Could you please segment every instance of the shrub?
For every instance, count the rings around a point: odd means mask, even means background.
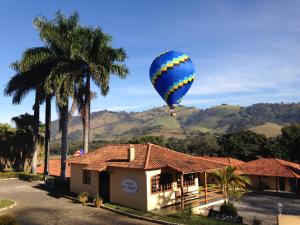
[[[7,215],[3,215],[1,216],[0,217],[0,225],[19,225],[19,223],[16,218],[12,217],[14,216]]]
[[[19,179],[27,181],[41,181],[45,178],[42,177],[44,176],[40,174],[24,173],[19,173]]]
[[[81,204],[86,205],[86,202],[87,204],[89,194],[86,192],[81,192],[77,197],[78,200]]]
[[[101,207],[101,206],[103,202],[103,201],[102,197],[97,194],[96,198],[95,196],[93,203],[94,202],[95,207],[99,207],[97,208]]]
[[[0,179],[3,178],[1,179],[12,178],[18,178],[19,177],[19,173],[17,172],[0,172]]]
[[[262,221],[258,219],[257,219],[254,217],[251,224],[254,225],[262,225]]]
[[[0,179],[3,178],[3,179],[8,178],[18,178],[22,180],[29,181],[39,181],[43,180],[43,175],[41,174],[37,174],[35,175],[31,173],[23,172],[0,172]]]
[[[223,213],[228,214],[226,215],[236,216],[238,215],[236,207],[232,204],[234,203],[228,202],[224,202],[220,207],[220,212]]]

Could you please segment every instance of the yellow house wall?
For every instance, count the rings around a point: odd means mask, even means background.
[[[161,174],[161,170],[160,169],[158,170],[146,171],[147,183],[147,211],[158,209],[162,207],[176,203],[176,192],[179,192],[179,196],[180,194],[180,188],[177,188],[177,182],[173,182],[172,184],[173,190],[160,192],[158,193],[151,193],[151,177]],[[184,187],[184,191],[192,192],[193,191],[198,191],[198,178],[195,178],[195,185],[186,187]]]
[[[95,197],[98,193],[99,189],[99,173],[94,171],[91,171],[91,183],[90,185],[86,184],[83,184],[83,168],[86,166],[77,164],[71,164],[71,168],[70,187],[70,192],[74,193],[87,192],[88,192],[91,197]]]
[[[146,189],[147,191],[146,182],[146,176],[145,171],[141,170],[128,169],[118,168],[109,168],[110,176],[110,202],[122,205],[141,210],[147,211],[147,196]],[[133,193],[129,193],[125,192],[122,188],[122,181],[125,179],[133,179],[137,184],[137,192]]]

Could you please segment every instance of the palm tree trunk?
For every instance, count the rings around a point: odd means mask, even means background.
[[[83,147],[85,155],[89,150],[89,144],[90,126],[90,88],[90,77],[91,76],[87,75],[86,85],[85,94],[85,100],[83,116]]]
[[[66,162],[68,150],[68,122],[69,118],[68,111],[68,100],[66,105],[61,107],[61,113],[60,111],[61,117],[60,115],[61,123],[61,133],[62,131],[61,138],[61,172],[60,177],[63,179],[67,178],[66,177]]]
[[[33,107],[34,111],[34,117],[33,134],[33,153],[31,171],[34,175],[35,174],[37,173],[37,169],[38,151],[39,147],[38,145],[39,127],[39,98],[38,91],[36,91],[35,99],[35,103]]]
[[[46,98],[46,102],[45,117],[45,140],[44,149],[45,153],[44,164],[44,176],[48,176],[49,174],[49,159],[50,143],[51,117],[51,97],[49,94]]]

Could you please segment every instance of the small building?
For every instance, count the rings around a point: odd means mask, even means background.
[[[207,186],[206,172],[225,167],[223,163],[185,154],[178,152],[152,144],[136,144],[134,145],[122,144],[120,145],[108,145],[92,152],[78,157],[74,157],[68,160],[71,168],[70,185],[70,191],[74,193],[87,192],[92,196],[101,195],[104,200],[114,203],[141,210],[147,211],[157,209],[171,205],[180,205],[182,208],[187,203],[204,204],[223,199],[223,195],[220,187],[214,186],[211,190]],[[203,189],[199,189],[198,180],[199,177],[204,177],[204,185]]]
[[[252,181],[252,185],[254,189],[263,190],[274,190],[278,191],[299,192],[300,190],[300,165],[295,163],[275,158],[261,158],[256,160],[244,163],[239,166],[240,172],[242,174],[248,175]]]

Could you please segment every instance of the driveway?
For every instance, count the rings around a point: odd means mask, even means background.
[[[254,193],[247,193],[242,197],[241,201],[236,204],[239,214],[244,217],[244,222],[250,225],[249,221],[253,220],[254,217],[261,220],[263,225],[273,225],[277,224],[278,205],[279,201],[283,206],[282,214],[293,215],[300,215],[300,199],[295,197],[296,196],[287,197],[271,196],[273,195]]]
[[[53,225],[51,224],[60,225],[87,225],[106,224],[116,225],[120,224],[129,225],[136,225],[141,224],[150,225],[154,225],[154,223],[146,222],[131,218],[102,209],[85,206],[73,203],[72,200],[62,197],[51,196],[47,191],[40,189],[38,183],[32,182],[34,183],[17,180],[10,180],[8,181],[0,181],[0,198],[8,198],[17,201],[17,206],[14,208],[0,213],[0,215],[9,213],[17,217],[22,225]]]

